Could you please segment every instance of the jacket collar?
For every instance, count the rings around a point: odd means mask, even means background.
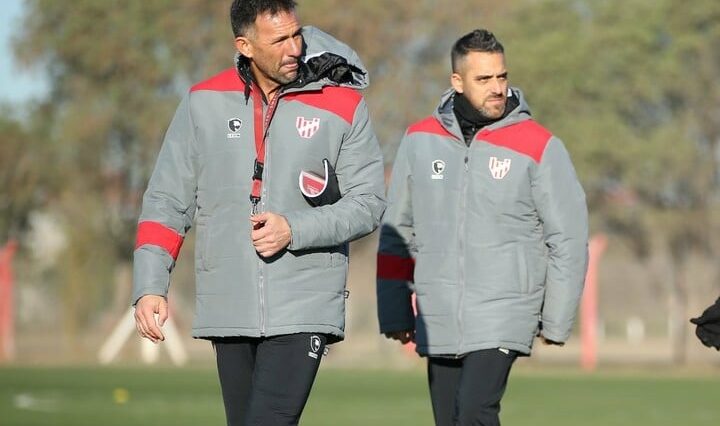
[[[311,26],[302,27],[303,40],[303,54],[299,63],[298,79],[284,86],[282,91],[318,90],[325,86],[342,86],[363,89],[370,85],[367,71],[355,51],[345,44],[316,28]],[[237,53],[235,58],[236,68],[239,76],[245,84],[245,101],[249,99],[253,79],[249,59]]]
[[[442,96],[439,104],[433,115],[444,127],[460,141],[464,140],[460,126],[454,112],[453,106],[456,93],[452,88],[445,91]],[[504,117],[485,127],[485,129],[492,130],[508,126],[524,120],[529,119],[531,115],[529,107],[521,90],[511,86],[509,96],[517,96],[517,106],[507,113]]]

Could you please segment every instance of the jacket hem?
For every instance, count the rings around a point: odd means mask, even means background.
[[[268,337],[291,334],[304,333],[313,333],[326,334],[328,337],[328,343],[336,343],[344,340],[345,336],[344,331],[335,326],[325,325],[298,325],[274,327],[269,327],[264,334],[261,334],[259,329],[255,328],[229,327],[212,327],[202,328],[194,327],[192,330],[192,337],[200,339],[209,339],[215,337],[231,337],[235,336],[252,337]]]
[[[560,333],[554,333],[549,331],[545,328],[543,328],[542,332],[542,336],[548,339],[556,342],[560,342],[564,343],[568,339],[569,335],[568,334]]]
[[[380,325],[379,330],[380,334],[400,331],[413,330],[415,329],[415,325],[414,321],[412,322],[399,322],[385,323]]]
[[[491,342],[486,342],[468,345],[464,345],[461,349],[454,345],[438,346],[416,346],[416,352],[422,357],[461,357],[471,352],[480,350],[498,348],[500,347],[516,351],[523,355],[530,355],[531,351],[531,346],[522,343],[502,341],[495,341]]]

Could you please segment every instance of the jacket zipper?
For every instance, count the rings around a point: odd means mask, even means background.
[[[274,99],[269,102],[267,111],[263,115],[263,137],[267,143],[264,144],[265,150],[265,155],[263,169],[263,175],[260,202],[260,212],[266,211],[267,200],[269,177],[268,167],[271,157],[267,142],[271,122],[281,98],[285,93],[281,91],[276,94]],[[267,331],[266,328],[265,296],[264,274],[265,264],[262,259],[258,259],[259,268],[258,269],[258,278],[260,326],[260,335],[265,336]]]
[[[263,337],[266,333],[266,323],[265,319],[266,315],[265,310],[265,291],[264,278],[265,262],[260,258],[258,259],[259,265],[259,278],[260,314],[260,333]],[[263,178],[263,184],[261,192],[260,205],[260,212],[265,212],[267,204],[267,188],[269,173],[267,173],[269,162],[271,155],[266,143],[266,148]],[[266,128],[265,139],[269,133],[269,132]],[[269,119],[268,122],[267,120],[269,129]]]
[[[265,265],[262,259],[258,255],[258,286],[260,327],[260,337],[265,336],[266,332],[265,313],[264,280],[264,273]],[[267,137],[267,129],[265,129],[266,115],[269,111],[268,107],[268,111],[264,111],[263,115],[263,139],[265,140],[264,147],[265,151],[264,156],[262,183],[262,187],[260,191],[259,210],[253,213],[265,212],[266,207],[266,189],[267,185],[266,178],[269,173],[265,173],[269,159],[269,152],[266,141]],[[260,105],[264,108],[264,105]],[[267,124],[269,127],[269,122]]]
[[[264,276],[263,272],[264,270],[264,266],[262,260],[259,260],[259,272],[258,276],[259,290],[259,296],[260,318],[260,337],[265,336],[266,332],[265,327],[265,320],[264,297]]]
[[[458,329],[459,337],[457,358],[462,354],[464,345],[463,320],[463,313],[465,292],[466,288],[465,277],[465,244],[464,240],[465,230],[467,198],[467,191],[468,181],[470,148],[466,146],[465,151],[464,162],[462,187],[459,212],[460,218],[458,227],[459,261],[459,271],[460,297],[458,307]]]

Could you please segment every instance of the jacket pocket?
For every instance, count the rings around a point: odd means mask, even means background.
[[[331,255],[326,249],[304,249],[302,250],[296,250],[288,251],[289,258],[287,260],[292,264],[291,268],[297,271],[320,268],[322,269],[326,269],[330,267],[332,262]]]
[[[196,240],[195,255],[196,269],[200,271],[208,271],[207,258],[207,254],[208,228],[205,222],[198,222],[196,229]]]
[[[332,252],[330,255],[330,259],[331,267],[335,268],[336,267],[347,267],[348,262],[347,260],[347,256],[342,253],[338,252]]]
[[[521,294],[526,294],[530,292],[530,281],[529,270],[526,253],[523,246],[517,246],[517,270],[519,287]]]
[[[348,265],[348,260],[349,244],[343,244],[330,249],[330,259],[331,267],[343,267],[347,269]]]

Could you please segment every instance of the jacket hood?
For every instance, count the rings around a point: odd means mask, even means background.
[[[355,51],[346,44],[313,26],[304,26],[302,30],[303,40],[303,55],[300,59],[300,65],[298,77],[295,81],[285,86],[289,89],[305,88],[310,89],[318,89],[324,86],[342,86],[360,90],[368,87],[369,79],[367,70]],[[237,53],[235,60],[239,75],[246,82],[252,79],[250,71],[249,59]],[[249,95],[249,84],[246,89],[246,99]]]
[[[344,60],[349,69],[352,79],[342,85],[358,89],[364,89],[368,87],[369,83],[369,76],[366,68],[355,51],[346,44],[338,40],[332,36],[313,26],[303,26],[304,48],[304,55],[301,61],[307,65],[318,59],[328,56],[336,56]]]
[[[444,92],[442,96],[439,104],[433,115],[440,121],[447,130],[456,135],[463,135],[453,110],[453,103],[456,91],[451,88]],[[521,90],[514,87],[509,87],[509,96],[516,96],[520,104],[502,118],[487,127],[489,129],[494,129],[504,127],[530,118],[531,113],[528,105]]]

